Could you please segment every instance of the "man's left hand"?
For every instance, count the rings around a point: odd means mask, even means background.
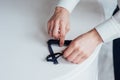
[[[101,37],[100,36],[97,32],[96,29],[94,29],[84,34],[79,36],[71,42],[71,43],[64,51],[64,55],[63,53],[64,58],[65,58],[69,61],[76,64],[81,63],[87,59],[93,52],[98,45],[102,42],[103,42]]]

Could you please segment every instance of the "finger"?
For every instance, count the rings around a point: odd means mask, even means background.
[[[64,51],[63,57],[64,56],[66,58],[74,51],[74,47],[73,49],[72,45],[69,45]]]
[[[80,53],[76,50],[72,52],[67,58],[68,61],[73,61],[79,54]]]
[[[60,46],[63,46],[65,38],[65,25],[62,21],[60,24],[61,24],[60,29]]]
[[[58,27],[59,25],[58,32],[58,39],[60,39],[60,22],[59,24]]]
[[[61,36],[63,37],[60,37],[60,46],[63,46],[64,44],[65,36]]]
[[[50,31],[50,23],[49,20],[47,24],[48,34],[50,34],[49,29]]]
[[[77,59],[79,60],[73,61],[77,64],[79,64],[85,61],[89,56],[85,55],[87,54],[83,54],[80,56],[81,57]]]
[[[67,24],[66,27],[66,33],[64,34],[67,34],[69,32],[70,28],[70,24]]]
[[[79,54],[73,61],[73,63],[78,64],[80,60],[81,60],[84,55],[85,54],[80,53]]]
[[[56,21],[54,25],[53,33],[53,37],[56,39],[60,38],[59,37],[59,21]]]
[[[50,26],[49,29],[49,35],[52,36],[54,35],[52,35],[53,33],[54,22],[52,21],[49,26]]]
[[[83,55],[81,58],[77,63],[78,64],[79,64],[85,61],[87,58],[86,59]]]

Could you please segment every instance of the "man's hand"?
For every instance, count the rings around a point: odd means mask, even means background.
[[[70,15],[68,11],[65,9],[61,7],[56,7],[55,11],[53,15],[48,22],[48,33],[50,36],[55,38],[56,39],[60,39],[60,46],[63,46],[66,33],[68,32],[70,28],[69,15]]]
[[[103,41],[102,40],[101,38],[95,29],[92,30],[80,36],[73,40],[69,46],[65,49],[63,56],[69,61],[76,64],[80,63],[87,59],[93,52],[98,45],[99,44]]]

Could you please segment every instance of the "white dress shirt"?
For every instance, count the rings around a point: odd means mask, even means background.
[[[114,80],[114,75],[113,64],[112,49],[112,40],[120,37],[120,11],[119,11],[113,16],[112,17],[113,12],[115,9],[118,3],[119,8],[120,6],[120,0],[98,0],[99,3],[102,7],[104,11],[105,19],[103,22],[98,25],[95,26],[96,29],[105,43],[104,46],[103,46],[99,56],[100,61],[98,65],[100,66],[99,69],[99,80]],[[75,7],[80,1],[81,0],[58,0],[58,2],[57,6],[58,6],[62,7],[66,9],[71,13]],[[91,1],[95,1],[93,0],[88,0]],[[104,65],[101,65],[102,64]]]
[[[120,8],[120,0],[116,1],[118,0],[98,0],[99,2],[103,7],[105,15],[106,20],[102,23],[98,25],[95,27],[98,32],[105,43],[106,42],[112,41],[112,40],[120,37],[120,11],[118,11],[113,17],[112,14],[113,12],[116,7],[117,3],[118,4]],[[75,7],[80,1],[81,0],[59,0],[58,4],[56,5],[62,7],[66,9],[71,13]],[[111,4],[112,2],[112,6]]]

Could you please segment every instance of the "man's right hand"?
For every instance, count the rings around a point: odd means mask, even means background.
[[[67,33],[70,29],[70,18],[69,20],[70,16],[70,13],[64,8],[60,7],[56,7],[55,11],[53,15],[48,22],[48,34],[52,37],[56,39],[59,39],[60,41],[60,46],[63,46],[65,37]]]

